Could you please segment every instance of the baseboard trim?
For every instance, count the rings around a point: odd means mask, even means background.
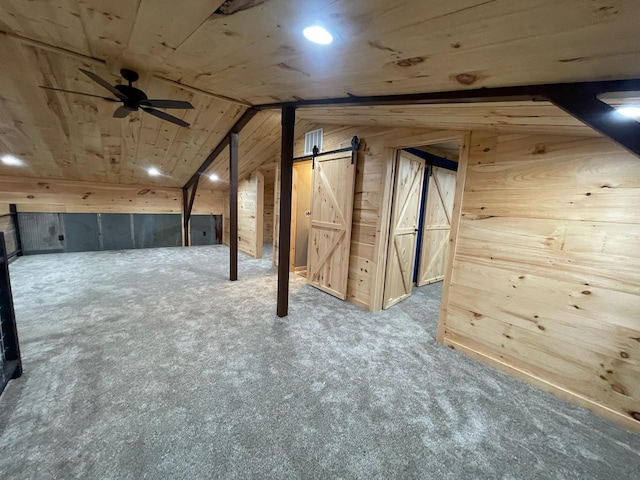
[[[609,408],[585,397],[535,376],[523,370],[519,369],[448,338],[445,336],[442,343],[447,346],[455,349],[479,361],[510,375],[533,385],[558,397],[565,401],[589,410],[596,414],[621,425],[631,431],[640,433],[640,422],[635,420]]]

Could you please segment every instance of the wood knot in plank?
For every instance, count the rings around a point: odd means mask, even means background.
[[[542,145],[537,145],[534,149],[533,154],[536,155],[546,154],[546,146]]]
[[[559,63],[568,63],[581,62],[587,59],[587,57],[576,57],[572,58],[562,59],[558,60]]]
[[[138,195],[145,195],[150,192],[150,189],[143,189],[138,192]]]
[[[612,390],[619,394],[627,396],[629,396],[628,393],[627,389],[623,386],[619,384],[613,383],[611,386]]]
[[[425,61],[428,57],[420,56],[416,57],[413,57],[399,60],[395,62],[396,65],[402,67],[411,67],[421,63]]]
[[[375,41],[367,41],[368,45],[373,48],[378,50],[385,51],[395,54],[400,54],[401,52],[397,50],[387,46],[381,44]]]
[[[479,77],[473,74],[466,73],[462,73],[455,76],[454,79],[459,83],[466,86],[469,86],[475,83],[479,80]]]
[[[247,10],[253,8],[262,4],[266,2],[266,0],[225,0],[220,7],[213,13],[220,15],[231,15],[241,11]]]

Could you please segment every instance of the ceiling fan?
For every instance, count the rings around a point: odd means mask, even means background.
[[[174,116],[159,110],[156,108],[169,109],[194,109],[193,105],[189,101],[184,101],[165,99],[149,99],[145,93],[131,84],[140,78],[137,72],[127,69],[122,69],[120,72],[123,78],[128,81],[128,85],[120,84],[112,85],[91,71],[78,69],[84,74],[114,95],[117,99],[87,93],[68,90],[45,86],[40,86],[41,88],[63,92],[88,96],[102,99],[113,102],[122,102],[123,104],[116,109],[113,115],[114,118],[123,118],[131,113],[141,109],[145,112],[180,126],[189,127],[190,124]]]

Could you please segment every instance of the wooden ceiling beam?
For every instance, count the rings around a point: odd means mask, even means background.
[[[522,101],[550,101],[551,97],[571,91],[590,92],[593,96],[613,92],[640,92],[640,79],[624,80],[532,85],[472,89],[437,92],[372,96],[354,96],[304,100],[256,105],[255,108],[262,110],[271,109],[279,109],[289,106],[297,108],[305,108],[335,106],[385,106],[454,104],[461,103],[484,103]]]
[[[569,91],[556,94],[548,99],[556,106],[616,143],[636,156],[640,158],[640,122],[618,114],[614,108],[600,100],[594,95],[590,95],[589,92]]]
[[[220,154],[229,144],[230,135],[233,133],[239,133],[253,117],[257,114],[259,110],[252,108],[248,108],[236,123],[231,128],[219,143],[211,152],[184,186],[183,188],[186,189],[190,187],[211,165]]]
[[[358,106],[423,105],[473,103],[486,103],[512,101],[546,101],[550,102],[640,158],[640,123],[633,119],[617,115],[614,108],[598,99],[598,96],[614,92],[640,92],[640,79],[621,80],[532,85],[523,86],[486,88],[441,92],[430,92],[410,94],[373,96],[354,96],[257,105],[256,109],[279,109],[287,107],[304,108],[335,106]]]
[[[5,35],[8,37],[13,38],[25,45],[35,47],[47,51],[72,57],[83,61],[101,65],[106,65],[106,61],[97,58],[56,46],[45,43],[40,41],[27,38],[10,32],[0,31],[0,35]]]
[[[197,94],[201,94],[213,98],[248,107],[252,106],[250,103],[240,100],[219,94],[211,92],[187,85],[161,76],[154,75],[154,78],[171,85]]]

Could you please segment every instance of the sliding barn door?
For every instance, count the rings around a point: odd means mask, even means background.
[[[346,299],[351,235],[352,216],[355,184],[356,165],[351,163],[351,153],[317,158],[313,172],[311,202],[311,213],[309,229],[308,258],[308,283],[324,291],[341,299]]]
[[[412,288],[418,226],[421,202],[425,162],[420,158],[403,151],[398,152],[394,190],[385,282],[383,308],[387,308],[411,295]]]
[[[424,211],[422,238],[422,243],[420,255],[418,280],[417,285],[421,286],[443,280],[444,278],[450,243],[451,220],[453,211],[454,198],[456,186],[456,172],[438,167],[433,167],[429,180],[426,205]]]

